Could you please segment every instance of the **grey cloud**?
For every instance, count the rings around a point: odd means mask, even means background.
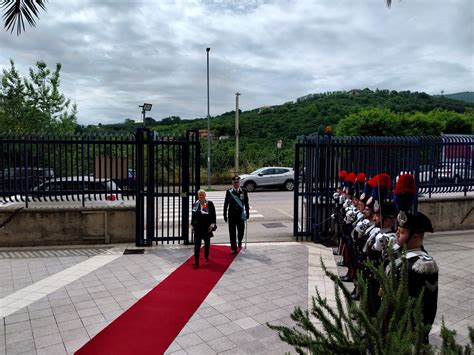
[[[434,2],[429,0],[404,0],[393,4],[391,9],[386,8],[383,1],[284,0],[268,1],[235,0],[191,1],[88,1],[81,2],[51,2],[35,28],[18,37],[2,32],[0,58],[2,68],[8,67],[8,59],[12,57],[23,74],[40,58],[52,66],[57,62],[63,63],[62,78],[63,92],[78,104],[80,124],[120,122],[127,118],[140,119],[139,104],[148,101],[154,104],[151,116],[157,119],[173,115],[185,118],[205,117],[207,108],[206,85],[206,47],[210,47],[210,80],[211,114],[216,115],[234,109],[236,91],[242,92],[241,108],[245,110],[267,105],[279,104],[309,93],[369,87],[378,88],[425,91],[431,93],[473,90],[473,60],[474,44],[471,0],[458,0]]]

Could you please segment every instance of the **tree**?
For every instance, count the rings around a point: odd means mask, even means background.
[[[0,104],[0,127],[2,131],[25,132],[37,132],[37,133],[54,131],[71,132],[76,129],[76,122],[77,106],[59,92],[61,64],[57,63],[53,73],[43,61],[37,61],[35,70],[30,68],[29,73],[29,78],[22,78],[16,69],[13,60],[10,60],[11,66],[9,70],[4,69],[0,94],[2,100]]]
[[[15,1],[1,0],[0,5],[3,11],[4,28],[12,33],[15,28],[18,36],[23,31],[25,31],[25,19],[31,27],[35,27],[36,23],[35,18],[39,20],[39,15],[40,9],[46,11],[45,0],[13,0]]]

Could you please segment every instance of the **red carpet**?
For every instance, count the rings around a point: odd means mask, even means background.
[[[203,250],[201,250],[201,257],[200,268],[193,270],[194,255],[190,258],[158,285],[76,352],[78,354],[163,354],[210,292],[232,262],[235,256],[230,253],[230,246],[219,246],[211,245],[209,262],[205,263],[202,258]]]

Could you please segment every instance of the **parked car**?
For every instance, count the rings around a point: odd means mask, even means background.
[[[13,167],[0,170],[0,193],[7,193],[9,194],[24,191],[31,191],[37,186],[55,176],[53,169],[49,168],[27,167],[29,168],[19,167]]]
[[[431,165],[421,165],[419,166],[418,175],[418,182],[422,184],[424,183],[428,183],[433,180],[435,176],[435,172],[433,166]],[[415,171],[414,169],[408,170],[403,171],[400,172],[396,178],[395,182],[398,182],[399,177],[404,174],[411,174],[415,176]]]
[[[263,167],[249,174],[244,174],[240,175],[241,181],[241,185],[245,188],[250,192],[254,191],[257,188],[264,188],[277,187],[285,189],[288,191],[292,191],[294,188],[294,172],[293,168],[289,167]]]
[[[135,190],[136,188],[136,184],[137,174],[135,169],[133,169],[129,168],[127,172],[127,178],[125,179],[115,179],[113,180],[121,190]]]
[[[28,207],[68,206],[72,205],[101,206],[114,206],[134,203],[134,200],[123,197],[122,191],[111,179],[99,179],[88,176],[76,176],[72,177],[56,178],[44,182],[32,190],[31,195],[26,196],[22,195],[18,195],[4,198],[2,206],[23,205],[28,197]]]
[[[444,161],[435,171],[435,180],[439,182],[453,182],[456,184],[461,183],[464,181],[468,181],[474,178],[474,170],[472,165],[470,161]]]

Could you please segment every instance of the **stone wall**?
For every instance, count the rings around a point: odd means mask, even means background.
[[[45,245],[56,245],[126,243],[135,242],[135,207],[90,208],[64,207],[62,208],[31,208],[18,210],[6,209],[0,211],[0,226],[5,225],[0,230],[0,247],[36,246]]]
[[[435,232],[444,231],[474,229],[474,199],[471,195],[466,197],[453,197],[431,198],[423,198],[418,201],[418,211],[422,212],[428,216],[431,219]]]

